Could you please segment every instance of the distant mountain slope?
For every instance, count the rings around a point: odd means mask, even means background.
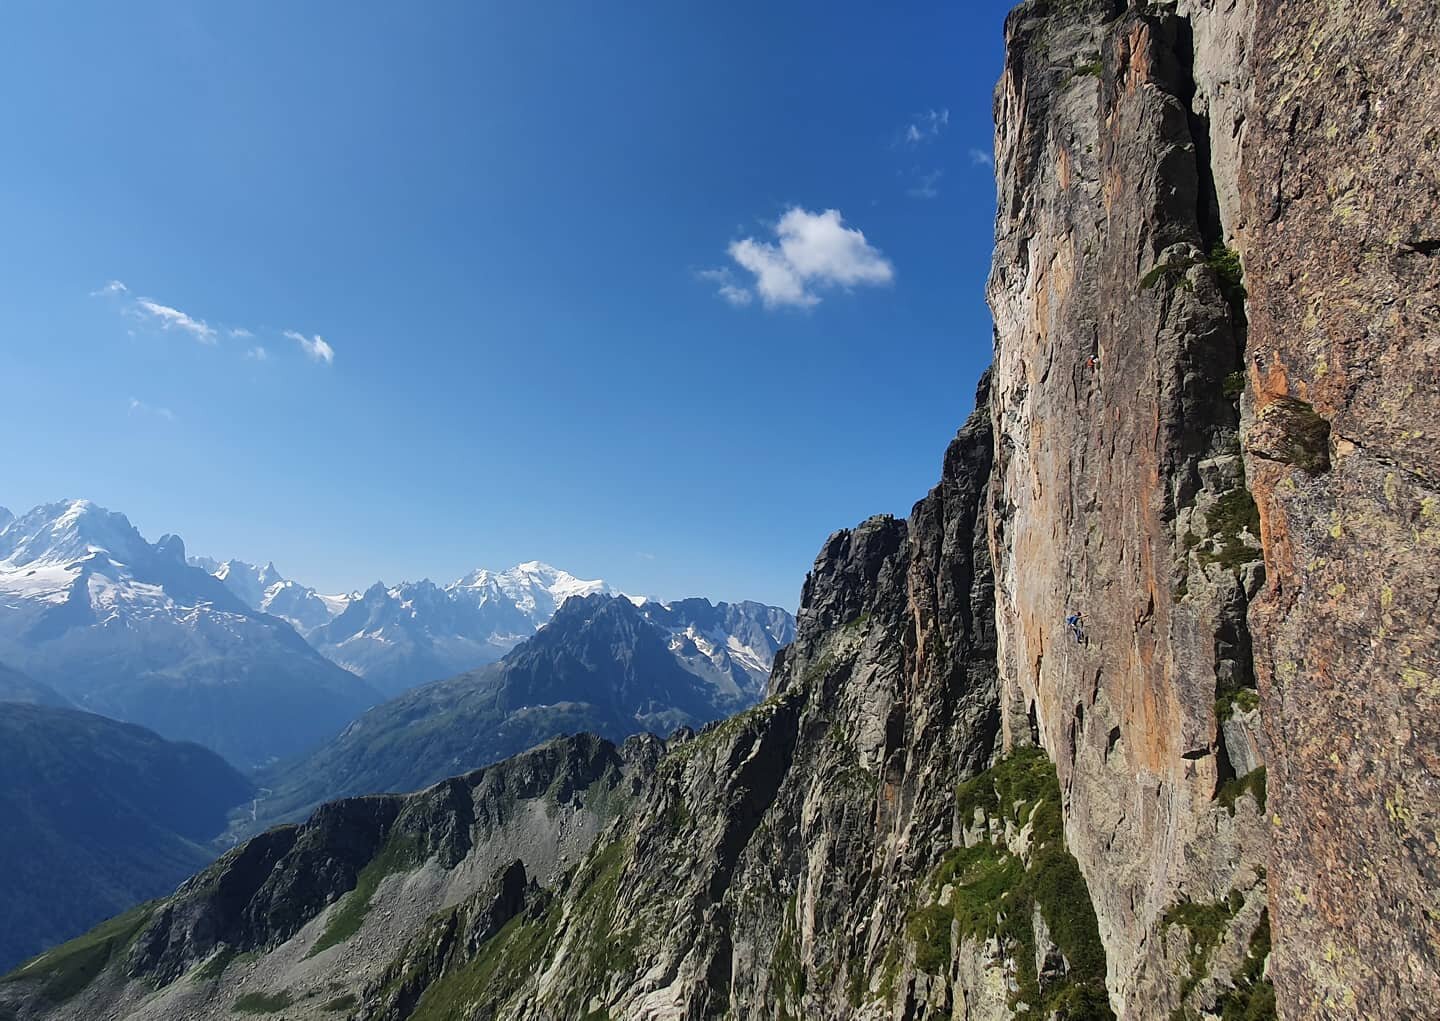
[[[665,735],[684,725],[697,726],[751,705],[761,696],[775,651],[793,637],[793,620],[785,610],[754,603],[713,605],[701,599],[638,605],[624,597],[597,594],[569,599],[546,626],[497,664],[418,688],[367,712],[335,739],[298,763],[277,769],[266,783],[275,793],[261,805],[262,821],[299,818],[322,801],[361,793],[414,790],[438,779],[503,759],[556,735],[586,731],[617,741],[644,731]]]
[[[86,709],[148,726],[169,738],[199,741],[243,767],[298,753],[332,735],[379,698],[367,684],[319,655],[284,620],[252,610],[216,578],[186,563],[183,542],[171,534],[150,545],[125,517],[81,500],[40,506],[0,527],[0,659],[52,687]]]
[[[0,702],[0,875],[5,876],[4,926],[0,926],[0,971],[142,900],[165,894],[214,856],[203,844],[223,831],[227,810],[251,796],[251,785],[216,754],[193,744],[167,742],[148,730],[76,710]]]
[[[15,702],[56,707],[73,707],[70,702],[53,689],[34,680],[21,672],[0,664],[0,702]]]

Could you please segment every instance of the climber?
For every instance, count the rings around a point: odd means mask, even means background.
[[[1070,614],[1066,619],[1066,623],[1074,635],[1077,644],[1083,644],[1084,640],[1084,634],[1081,621],[1081,614],[1077,611]]]

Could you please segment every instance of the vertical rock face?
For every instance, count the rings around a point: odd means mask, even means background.
[[[1440,116],[1440,21],[1434,4],[1322,5],[1263,1],[1257,23],[1253,114],[1244,164],[1248,240],[1244,250],[1252,323],[1247,359],[1254,422],[1245,444],[1265,538],[1267,585],[1252,613],[1271,767],[1274,853],[1270,881],[1276,944],[1271,970],[1287,1018],[1430,1016],[1440,1001],[1440,712],[1440,634],[1436,634],[1440,552]]]
[[[997,94],[998,241],[989,291],[997,332],[993,399],[997,458],[991,515],[1001,670],[1006,705],[1022,705],[1056,764],[1066,798],[1065,833],[1089,883],[1107,952],[1112,999],[1128,1017],[1160,1017],[1177,1008],[1209,1009],[1230,982],[1264,910],[1265,824],[1255,794],[1227,798],[1240,766],[1257,765],[1245,710],[1254,701],[1246,604],[1261,574],[1238,440],[1239,414],[1230,377],[1240,369],[1245,330],[1243,304],[1224,249],[1237,167],[1219,162],[1210,135],[1233,107],[1234,80],[1221,78],[1199,40],[1241,47],[1239,13],[1227,9],[1228,32],[1209,21],[1215,12],[1144,14],[1109,3],[1021,5],[1007,22],[1007,64]],[[1203,934],[1179,922],[1187,906],[1227,906],[1220,932]],[[1065,622],[1080,613],[1081,641]],[[1198,965],[1196,947],[1211,940]]]

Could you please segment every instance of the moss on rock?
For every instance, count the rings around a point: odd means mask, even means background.
[[[1047,1018],[1056,1015],[1079,1021],[1113,1018],[1105,986],[1105,954],[1085,880],[1064,842],[1059,785],[1052,764],[1042,749],[1023,747],[956,789],[956,812],[966,829],[983,822],[986,833],[974,844],[952,850],[923,883],[930,902],[911,913],[906,930],[914,948],[916,967],[930,974],[948,973],[954,953],[953,939],[979,941],[997,938],[1005,955],[1013,960],[1018,989],[1011,999],[1017,1018]],[[1036,971],[1034,919],[1037,909],[1066,963],[1062,974],[1042,976]],[[1024,849],[1012,850],[1005,840],[1007,828],[1017,834],[1029,826],[1029,840]]]

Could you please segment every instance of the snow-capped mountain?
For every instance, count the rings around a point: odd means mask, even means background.
[[[569,596],[611,592],[609,585],[599,580],[584,580],[535,560],[501,572],[480,569],[443,588],[427,580],[388,587],[378,583],[352,600],[331,622],[307,634],[313,645],[327,657],[362,676],[383,691],[394,693],[494,662],[549,621]]]
[[[283,575],[274,565],[186,556],[182,540],[170,534],[150,545],[125,517],[84,500],[39,506],[19,519],[0,513],[0,662],[8,661],[88,709],[148,725],[165,736],[198,739],[243,765],[286,753],[312,733],[318,738],[383,693],[392,695],[495,662],[548,623],[567,599],[619,595],[604,580],[583,578],[535,560],[501,571],[477,569],[446,586],[425,581],[373,585],[363,592],[329,596]],[[664,631],[672,653],[692,673],[705,676],[722,697],[744,703],[762,691],[775,651],[793,635],[793,622],[785,611],[752,603],[713,605],[699,598],[668,604],[632,598],[641,617]],[[268,726],[260,718],[272,711],[251,696],[274,689],[274,710],[312,698],[336,702]]]
[[[316,653],[287,622],[254,610],[215,577],[187,563],[182,540],[171,534],[149,544],[126,518],[82,499],[39,506],[17,518],[5,513],[0,531],[0,658],[87,709],[119,719],[141,723],[170,738],[198,741],[245,767],[296,753],[334,732],[377,699],[373,688]]]
[[[309,640],[323,655],[365,677],[379,689],[392,694],[499,659],[519,639],[516,635],[533,633],[533,629],[510,604],[480,606],[459,597],[427,580],[387,587],[379,582],[352,600],[336,618],[309,633]]]
[[[448,591],[480,606],[510,604],[530,621],[533,630],[548,622],[564,601],[572,596],[585,596],[600,593],[613,595],[614,591],[604,580],[584,580],[540,561],[529,561],[497,574],[481,568],[472,572],[448,587]]]
[[[504,571],[477,569],[443,588],[428,580],[388,586],[378,582],[365,591],[332,597],[283,577],[271,562],[261,567],[241,561],[191,557],[190,563],[204,568],[253,609],[285,618],[326,658],[359,675],[384,692],[394,693],[494,662],[550,620],[566,598],[614,592],[604,581],[583,579],[539,561],[526,562]]]
[[[284,579],[272,563],[267,563],[263,568],[233,559],[219,565],[212,574],[248,605],[258,607],[264,600],[270,587]]]
[[[311,588],[289,579],[280,579],[265,589],[259,608],[266,612],[286,619],[303,635],[309,635],[316,629],[328,623],[345,610],[356,595],[324,595]]]
[[[345,609],[356,595],[324,595],[309,587],[285,578],[271,561],[262,567],[235,559],[221,562],[208,557],[190,556],[188,562],[212,575],[251,608],[286,619],[303,636],[326,624]]]
[[[637,607],[641,615],[669,633],[668,646],[672,654],[691,672],[706,678],[721,694],[739,701],[755,701],[763,694],[776,653],[795,638],[795,618],[783,609],[751,601],[712,604],[704,598],[690,598],[667,603],[646,600]]]

